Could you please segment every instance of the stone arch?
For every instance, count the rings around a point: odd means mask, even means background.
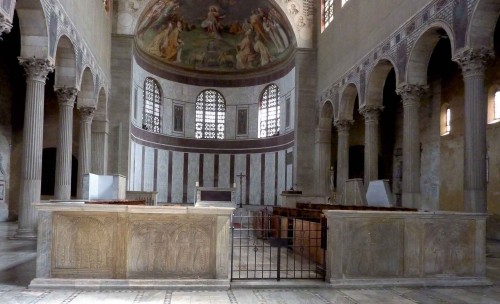
[[[55,87],[77,87],[76,55],[75,49],[73,44],[67,36],[63,35],[59,38],[55,55]]]
[[[16,9],[19,20],[21,36],[21,47],[20,58],[30,58],[34,57],[39,58],[45,58],[49,57],[49,43],[47,19],[40,0],[18,0],[16,3]]]
[[[319,128],[329,129],[330,128],[331,130],[334,114],[334,110],[332,102],[330,100],[326,100],[323,104],[321,108],[319,123]]]
[[[78,96],[77,105],[79,107],[85,106],[90,107],[96,107],[96,102],[94,76],[89,67],[84,68],[81,78],[80,91]]]
[[[365,105],[369,106],[370,105],[382,106],[383,100],[384,86],[388,76],[392,69],[394,69],[396,74],[396,88],[398,85],[398,72],[396,67],[392,61],[388,59],[380,59],[371,71],[369,75],[368,80],[365,98]]]
[[[358,87],[353,83],[349,83],[344,89],[341,95],[338,120],[346,119],[349,120],[353,120],[353,115],[356,98],[359,94]]]
[[[494,33],[500,12],[500,1],[496,0],[479,0],[474,9],[471,18],[467,31],[466,44],[469,48],[479,48],[483,47],[489,49],[493,49],[494,43]]]
[[[453,57],[455,53],[455,47],[453,31],[451,29],[446,23],[440,22],[435,22],[428,26],[422,33],[416,41],[410,53],[406,71],[406,82],[411,84],[422,85],[427,85],[427,74],[429,62],[433,52],[439,40],[446,37],[450,40],[450,43]]]

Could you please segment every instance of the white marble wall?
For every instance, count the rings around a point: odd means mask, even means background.
[[[280,192],[292,186],[292,164],[286,165],[286,152],[293,152],[293,147],[285,150],[262,153],[240,154],[217,154],[203,153],[203,164],[200,164],[201,157],[199,153],[181,152],[164,150],[151,147],[147,147],[131,141],[131,160],[128,185],[129,190],[140,191],[158,191],[158,203],[194,203],[195,185],[199,180],[200,166],[202,166],[203,174],[203,186],[212,187],[216,178],[218,178],[218,187],[229,187],[232,179],[236,186],[236,203],[240,203],[240,187],[238,175],[242,173],[246,176],[242,180],[242,191],[241,195],[243,204],[247,204],[247,182],[249,182],[248,201],[249,205],[269,205],[280,204]],[[218,175],[215,174],[215,157],[219,157]],[[169,153],[172,153],[172,171],[169,173]],[[247,172],[247,159],[249,159],[250,172]],[[234,164],[231,168],[231,160],[234,156]],[[188,174],[184,182],[184,171]],[[265,166],[262,165],[263,156],[265,160]],[[154,156],[157,152],[156,164]],[[187,162],[184,158],[187,153]],[[234,174],[231,178],[231,169]]]

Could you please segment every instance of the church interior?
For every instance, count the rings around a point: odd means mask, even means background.
[[[288,303],[500,303],[500,0],[85,0],[0,0],[0,303],[88,303],[104,296],[105,302],[125,303],[277,303],[281,296]]]

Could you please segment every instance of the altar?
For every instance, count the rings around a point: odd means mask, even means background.
[[[116,288],[181,288],[194,282],[221,289],[229,287],[229,237],[230,217],[234,208],[156,207],[150,206],[86,204],[55,203],[39,203],[34,205],[39,214],[36,277],[30,284],[30,288],[68,287],[93,288],[109,287]]]

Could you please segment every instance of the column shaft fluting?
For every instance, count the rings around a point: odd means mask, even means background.
[[[27,81],[23,134],[23,145],[21,167],[19,209],[19,226],[14,238],[36,238],[36,213],[31,203],[40,202],[41,188],[42,158],[43,140],[44,93],[46,78],[49,72],[53,71],[53,63],[47,59],[28,58],[30,59],[19,58],[20,63],[24,68],[26,72],[26,83]]]
[[[337,199],[340,204],[345,204],[345,183],[349,177],[349,131],[353,123],[353,120],[337,120],[335,124],[338,134],[338,142],[337,165]]]
[[[68,200],[71,196],[71,184],[72,162],[72,151],[73,129],[73,111],[77,90],[76,88],[58,88],[56,90],[59,106],[59,128],[57,152],[56,163],[55,190],[55,199],[60,200]]]
[[[379,141],[379,119],[380,113],[384,108],[381,106],[377,106],[371,105],[369,106],[365,106],[360,109],[360,113],[364,116],[365,120],[365,144],[364,167],[364,182],[365,188],[368,188],[369,182],[374,180],[378,180],[378,163]]]
[[[461,67],[463,73],[464,83],[464,127],[465,131],[464,140],[464,211],[469,212],[487,212],[486,186],[487,158],[486,126],[487,124],[487,102],[484,84],[485,76],[485,67],[487,60],[493,56],[493,52],[485,49],[467,50],[461,53],[454,59]]]
[[[78,173],[77,198],[83,198],[83,176],[91,171],[91,127],[92,123],[93,115],[95,108],[89,107],[79,107],[80,115],[80,129],[79,142],[78,165]]]
[[[402,193],[402,203],[404,207],[416,208],[420,208],[420,170],[421,166],[420,151],[420,137],[419,110],[422,96],[426,93],[427,87],[418,85],[405,85],[396,92],[401,96],[404,110],[403,133],[403,170]]]

